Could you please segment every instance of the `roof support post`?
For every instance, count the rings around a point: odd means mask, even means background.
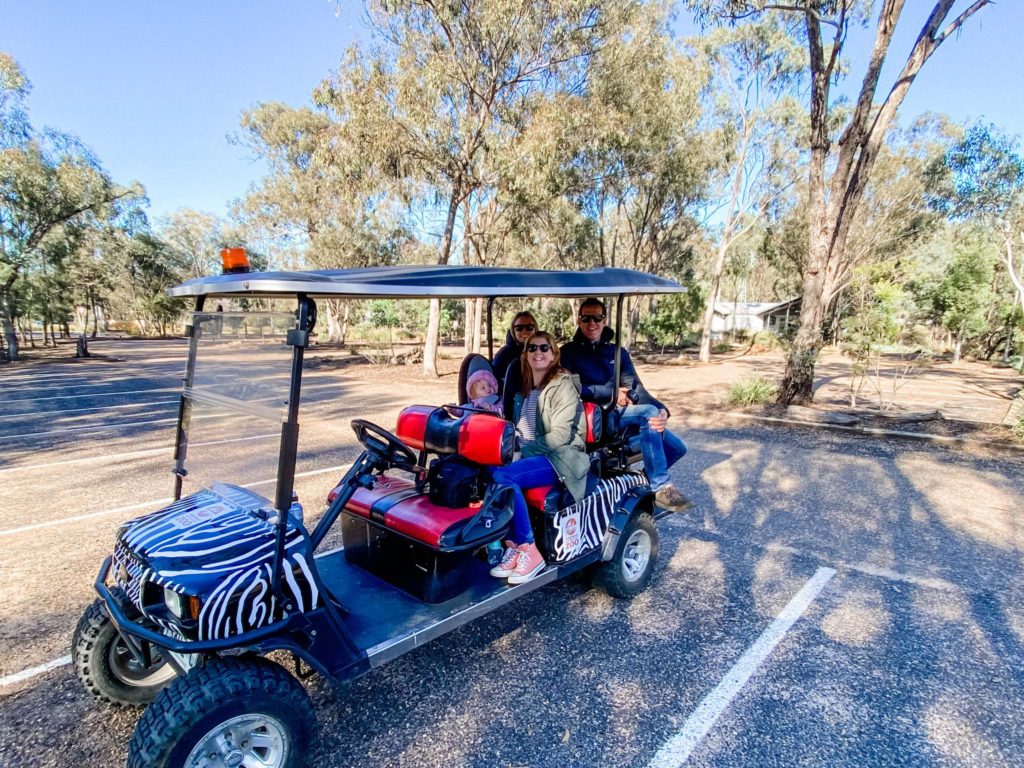
[[[488,298],[487,305],[486,321],[487,333],[488,357],[488,361],[493,362],[493,305],[497,297],[492,296]]]
[[[189,339],[189,350],[183,382],[183,391],[180,397],[177,421],[173,471],[175,475],[174,494],[174,499],[178,501],[181,497],[183,478],[187,472],[184,465],[187,453],[188,431],[192,407],[191,400],[185,396],[184,391],[190,388],[193,382],[197,353],[198,342],[201,331],[193,316],[192,323],[186,326],[186,335]],[[203,311],[206,295],[198,295],[195,302],[194,315]]]
[[[615,384],[613,392],[611,396],[611,401],[607,407],[609,410],[613,408],[617,405],[619,390],[621,383],[621,360],[622,338],[621,332],[622,326],[622,312],[625,296],[623,293],[616,296],[615,313],[615,347],[614,370],[614,380]]]

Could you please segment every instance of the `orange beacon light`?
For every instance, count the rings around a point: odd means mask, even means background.
[[[220,255],[222,263],[222,274],[243,273],[250,271],[250,265],[244,248],[237,247],[235,248],[224,248],[220,250]]]

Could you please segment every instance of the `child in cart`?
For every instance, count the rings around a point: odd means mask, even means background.
[[[479,409],[494,413],[499,416],[503,415],[498,389],[497,379],[491,371],[485,370],[478,370],[468,377],[466,386],[471,405]]]

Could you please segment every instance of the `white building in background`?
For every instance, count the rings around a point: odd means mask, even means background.
[[[751,335],[762,330],[769,330],[784,336],[795,326],[799,318],[800,308],[800,296],[778,302],[716,302],[711,326],[712,338],[718,338],[739,331]]]

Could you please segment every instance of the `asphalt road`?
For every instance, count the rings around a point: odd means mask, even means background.
[[[651,589],[631,602],[617,601],[575,580],[546,587],[339,690],[314,679],[309,685],[321,726],[310,766],[648,766],[683,734],[694,735],[694,720],[724,684],[741,682],[717,719],[706,717],[686,766],[1024,766],[1024,581],[1022,577],[1024,464],[1015,459],[981,458],[943,448],[799,430],[712,426],[683,430],[691,452],[673,469],[676,480],[698,503],[697,510],[662,521],[659,565]],[[170,493],[171,443],[183,344],[128,342],[90,347],[108,358],[0,370],[0,679],[65,656],[74,624],[91,597],[91,583],[121,521],[159,506]],[[0,767],[121,765],[138,714],[93,704],[66,665],[0,688]],[[411,401],[442,402],[452,397],[454,376],[427,385],[401,370],[353,370],[344,360],[313,357],[304,425],[297,488],[310,520],[356,450],[346,423],[356,415],[390,426],[399,407]],[[211,410],[196,455],[221,476],[263,480],[277,428],[265,420],[227,420]],[[826,583],[758,664],[742,666],[786,607],[813,577]]]

